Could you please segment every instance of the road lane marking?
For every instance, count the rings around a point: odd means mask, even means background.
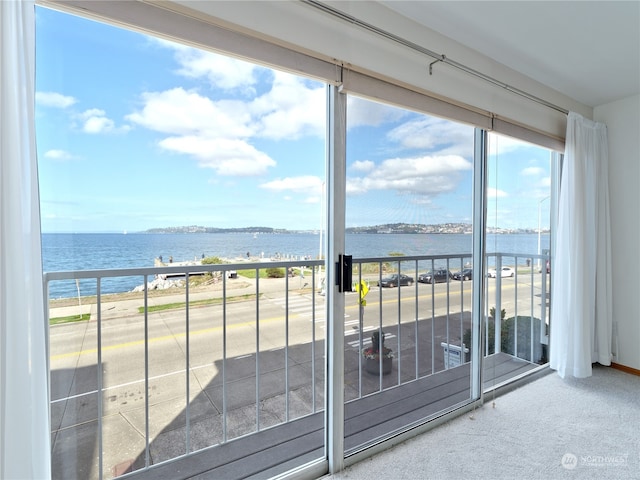
[[[350,346],[357,349],[360,345],[360,341],[359,340],[355,340],[353,341],[347,342],[349,346]],[[372,343],[371,339],[367,338],[362,340],[362,346],[366,346]],[[395,338],[395,334],[385,334],[385,341],[389,339]]]
[[[74,357],[80,355],[97,354],[98,350],[97,348],[83,350],[50,356],[50,360],[57,360]],[[145,340],[136,340],[134,341],[121,343],[113,345],[103,346],[101,349],[102,352],[137,346],[144,345]],[[148,341],[149,344],[170,340],[175,340],[186,337],[186,333],[179,333],[150,338]],[[219,326],[190,332],[190,337],[210,333],[223,331],[223,326]],[[233,329],[237,329],[255,326],[255,320],[226,326],[227,331]],[[265,324],[284,321],[286,317],[271,317],[273,318],[261,319],[259,321],[260,325]],[[296,317],[298,315],[290,315],[289,319]]]
[[[97,354],[98,348],[83,350],[50,356],[50,360],[58,360],[82,355]],[[102,352],[137,346],[144,345],[144,340],[131,341],[102,347]],[[179,333],[149,339],[148,344],[171,340],[185,337],[186,333]],[[193,336],[215,332],[222,331],[223,327],[218,326],[191,332],[189,336]],[[255,326],[255,321],[250,321],[237,324],[228,325],[226,329],[235,329]],[[261,324],[277,322],[286,320],[285,316],[266,319],[260,319]],[[397,303],[398,299],[393,297],[393,299],[383,300],[381,304]],[[345,306],[345,310],[351,310],[359,308],[359,304]],[[401,298],[401,301],[415,301],[416,296]],[[447,291],[433,294],[434,297],[447,296]],[[418,295],[418,299],[423,298],[432,298],[431,294]],[[379,301],[369,301],[368,306],[380,305]],[[298,314],[289,315],[289,319],[299,317]],[[324,322],[324,318],[316,318],[317,323]],[[515,288],[515,284],[502,288]],[[449,296],[452,296],[450,289]]]
[[[80,393],[70,396],[57,399],[50,402],[52,404],[74,399],[93,394],[99,393],[99,389]],[[115,389],[129,386],[145,382],[145,378],[115,385],[105,387],[101,390],[104,392]],[[180,370],[158,375],[148,378],[149,382],[166,377],[185,373],[184,369]],[[213,366],[213,364],[206,364],[194,367],[190,367],[190,371]],[[240,359],[245,357],[236,357]]]

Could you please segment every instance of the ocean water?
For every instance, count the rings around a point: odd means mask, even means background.
[[[141,233],[119,234],[45,234],[42,238],[43,268],[45,272],[58,271],[153,267],[155,258],[162,256],[165,262],[172,256],[175,262],[200,259],[202,255],[231,259],[246,258],[247,253],[254,257],[290,259],[317,258],[321,251],[319,234],[262,234],[236,233],[214,234],[147,234]],[[346,240],[346,251],[355,258],[388,256],[392,252],[400,252],[406,255],[425,255],[470,254],[472,246],[472,235],[456,234],[348,234]],[[487,235],[487,252],[523,254],[538,252],[538,234]],[[127,278],[104,279],[101,287],[102,293],[113,293],[129,291],[142,283],[142,278]],[[77,296],[78,288],[75,282],[53,282],[50,286],[50,297],[55,298]],[[95,295],[95,281],[82,281],[80,285],[81,295]],[[549,234],[544,234],[540,236],[542,250],[549,248]]]

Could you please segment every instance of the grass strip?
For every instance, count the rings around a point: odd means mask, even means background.
[[[240,276],[247,278],[256,279],[256,269],[247,269],[245,270],[238,270],[237,273]],[[262,268],[258,270],[260,280],[261,279],[265,279],[269,278],[268,271],[267,273],[268,268]],[[284,276],[284,269],[282,269],[282,276]]]
[[[186,302],[176,302],[167,304],[148,306],[146,310],[150,313],[169,310],[186,308]],[[208,298],[210,299],[196,300],[189,301],[189,306],[198,306],[219,305],[223,303],[223,298]],[[256,298],[256,294],[246,294],[226,298],[227,303],[251,300]],[[138,308],[138,313],[144,313],[145,309],[144,306]]]
[[[50,321],[50,325],[54,325],[68,323],[83,321],[87,321],[91,318],[89,312],[81,315],[72,315],[68,316],[51,318]]]

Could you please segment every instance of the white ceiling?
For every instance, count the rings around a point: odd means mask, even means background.
[[[389,8],[471,48],[586,105],[593,107],[640,93],[640,1],[419,1],[379,1]]]

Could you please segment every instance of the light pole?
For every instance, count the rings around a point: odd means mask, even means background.
[[[541,255],[541,206],[544,201],[550,198],[550,195],[539,200],[538,209],[538,240],[537,251],[538,255]],[[539,256],[538,259],[538,270],[541,271],[541,260]]]

